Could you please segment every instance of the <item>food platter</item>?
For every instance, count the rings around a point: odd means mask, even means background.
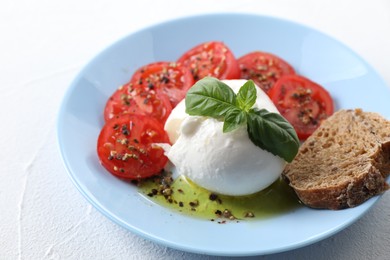
[[[102,113],[106,100],[117,87],[126,82],[137,68],[154,61],[175,60],[186,50],[195,45],[206,41],[217,40],[225,42],[237,56],[255,49],[274,53],[282,57],[295,67],[299,73],[323,85],[334,97],[336,109],[360,107],[364,110],[378,112],[390,119],[390,110],[383,106],[390,98],[390,89],[372,67],[345,45],[334,39],[311,28],[288,21],[270,17],[247,14],[222,13],[196,16],[169,21],[137,31],[106,48],[85,66],[70,86],[63,100],[58,117],[58,142],[63,160],[70,177],[77,188],[94,207],[114,222],[134,233],[157,243],[180,250],[203,254],[227,256],[242,256],[270,254],[290,250],[311,244],[333,235],[353,223],[372,207],[379,197],[375,197],[355,208],[337,211],[311,209],[304,207],[267,219],[220,224],[207,220],[183,215],[157,204],[139,192],[136,186],[110,175],[99,164],[96,154],[96,140],[104,121]]]

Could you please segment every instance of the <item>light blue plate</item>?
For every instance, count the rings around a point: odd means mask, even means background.
[[[95,150],[97,138],[103,123],[103,109],[106,101],[116,88],[127,81],[137,68],[150,62],[166,60],[173,61],[190,48],[205,41],[216,40],[225,42],[237,57],[254,50],[260,50],[274,53],[282,57],[295,67],[298,72],[323,85],[335,99],[336,109],[360,107],[368,111],[377,111],[389,119],[390,111],[387,103],[390,98],[390,89],[373,69],[355,53],[339,42],[313,29],[288,21],[262,16],[242,14],[217,14],[191,17],[167,22],[138,31],[117,42],[98,55],[81,71],[68,90],[62,104],[58,119],[58,140],[63,160],[71,178],[76,186],[92,205],[114,222],[135,233],[163,245],[186,251],[211,255],[240,256],[268,254],[285,251],[308,245],[330,236],[343,229],[358,219],[377,201],[378,197],[372,199],[362,205],[352,209],[336,211],[303,208],[266,220],[223,224],[184,216],[155,204],[137,192],[135,187],[112,176],[100,166]]]

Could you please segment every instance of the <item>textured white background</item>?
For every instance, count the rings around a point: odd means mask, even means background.
[[[93,56],[113,42],[130,33],[143,27],[173,18],[193,14],[231,11],[264,14],[289,19],[318,29],[340,40],[357,52],[376,68],[390,86],[390,1],[386,0],[316,0],[235,0],[167,0],[163,1],[77,0],[58,1],[42,0],[3,0],[0,4],[0,215],[0,259],[214,259],[214,257],[186,253],[163,247],[142,239],[119,227],[104,217],[87,203],[70,181],[60,159],[56,142],[55,120],[61,100],[70,83],[77,73]],[[389,259],[390,249],[390,191],[368,213],[353,225],[332,237],[310,246],[284,253],[261,257],[263,259]]]

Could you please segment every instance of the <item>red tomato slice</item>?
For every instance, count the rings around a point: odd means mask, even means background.
[[[246,79],[251,79],[264,91],[268,93],[278,79],[284,75],[295,74],[295,71],[292,66],[278,56],[268,53],[258,51],[247,54],[239,58],[238,61],[241,73],[241,78]]]
[[[227,46],[221,42],[212,41],[214,42],[209,42],[203,43],[189,50],[180,57],[177,62],[182,64],[190,69],[195,81],[196,81],[205,77],[208,76],[214,77],[220,79],[238,79],[240,75],[240,72],[237,61],[233,54]]]
[[[97,145],[97,152],[101,163],[109,172],[118,177],[126,179],[139,179],[151,176],[159,173],[163,168],[168,160],[164,153],[163,149],[152,143],[170,143],[166,133],[163,129],[163,125],[154,118],[142,115],[121,114],[106,122],[99,135]]]
[[[139,89],[139,87],[143,91],[154,91],[161,96],[166,94],[174,108],[185,96],[188,90],[194,83],[191,72],[185,66],[172,62],[157,62],[149,64],[138,69],[134,74],[130,81],[133,87]]]
[[[164,123],[171,112],[172,106],[167,96],[163,94],[156,93],[156,91],[148,89],[149,90],[144,90],[141,88],[134,88],[131,83],[127,83],[116,90],[112,96],[108,100],[105,107],[104,112],[104,117],[106,121],[120,114],[141,114],[150,116],[155,118],[161,122]]]
[[[280,78],[269,92],[268,94],[282,115],[292,124],[296,131],[298,136],[302,140],[304,140],[308,137],[319,127],[320,123],[328,117],[333,114],[334,110],[333,101],[329,93],[324,88],[304,77],[296,75],[288,75]]]

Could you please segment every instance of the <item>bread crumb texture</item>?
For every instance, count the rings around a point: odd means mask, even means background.
[[[340,110],[324,121],[318,129],[302,144],[296,157],[291,163],[287,165],[282,174],[283,178],[295,191],[302,203],[313,208],[341,209],[357,206],[372,197],[382,193],[389,188],[386,179],[390,173],[390,122],[376,113],[364,112],[360,109],[353,110]]]

